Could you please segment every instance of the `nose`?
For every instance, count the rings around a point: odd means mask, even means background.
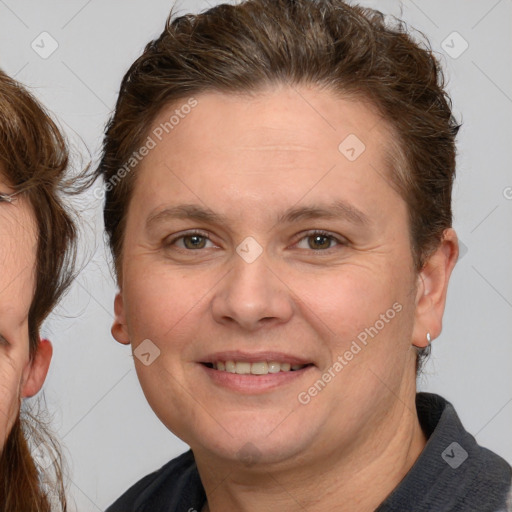
[[[219,284],[213,297],[211,306],[215,322],[226,324],[236,324],[245,330],[254,331],[264,326],[285,323],[290,319],[293,313],[293,304],[290,290],[287,286],[285,280],[280,277],[277,269],[271,269],[266,258],[265,251],[255,261],[248,263],[236,253],[233,257],[233,268]]]

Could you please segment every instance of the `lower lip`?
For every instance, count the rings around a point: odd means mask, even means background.
[[[253,394],[269,391],[291,383],[301,378],[312,370],[313,366],[307,366],[299,370],[275,373],[263,375],[239,374],[216,370],[201,364],[200,365],[206,374],[215,384],[229,389],[234,391]]]

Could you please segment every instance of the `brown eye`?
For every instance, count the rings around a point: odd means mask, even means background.
[[[193,235],[187,235],[182,237],[183,239],[184,246],[188,249],[200,249],[204,248],[207,239],[204,237],[200,235],[195,234]]]
[[[164,240],[164,247],[169,248],[175,246],[183,250],[197,250],[207,248],[206,244],[211,241],[207,234],[200,232],[191,232],[172,238]]]
[[[340,239],[331,234],[327,232],[319,231],[313,231],[308,234],[298,241],[298,247],[302,249],[311,249],[317,252],[326,252],[330,249],[334,249],[336,245],[343,246],[348,244],[342,239]],[[307,240],[307,247],[304,246],[303,241]]]
[[[307,237],[309,242],[308,243],[310,248],[314,250],[325,249],[329,249],[332,239],[332,237],[316,234],[318,235],[311,235]]]

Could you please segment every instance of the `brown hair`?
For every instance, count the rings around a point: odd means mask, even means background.
[[[248,0],[238,5],[218,5],[198,15],[186,15],[172,19],[172,12],[162,34],[148,45],[123,78],[115,112],[106,129],[102,159],[97,170],[107,184],[104,219],[118,279],[121,274],[122,247],[126,215],[135,179],[133,171],[116,183],[119,171],[141,144],[157,114],[165,107],[192,94],[213,91],[235,94],[255,94],[264,87],[275,84],[314,85],[339,94],[358,98],[373,105],[391,128],[394,138],[387,155],[392,182],[408,205],[411,245],[415,267],[418,272],[440,243],[444,230],[452,224],[451,193],[455,170],[455,138],[459,127],[451,112],[451,101],[446,92],[443,73],[429,46],[416,43],[401,20],[388,22],[379,11],[346,4],[343,0]]]
[[[35,353],[39,340],[39,333],[41,325],[72,281],[75,256],[76,226],[60,198],[61,192],[73,190],[64,178],[68,165],[68,150],[64,139],[54,122],[37,101],[23,86],[0,71],[0,171],[17,193],[23,193],[28,200],[35,214],[38,230],[35,277],[35,290],[28,317],[28,334],[31,357]],[[22,422],[18,417],[9,435],[0,457],[0,503],[5,511],[39,512],[51,510],[50,494],[57,494],[61,510],[67,510],[63,489],[62,476],[58,464],[53,465],[57,487],[50,493],[45,492],[41,485],[41,477],[31,456],[24,431],[31,430],[36,442],[43,442],[43,430],[33,426],[33,421]],[[47,446],[54,457],[56,445],[45,437]]]

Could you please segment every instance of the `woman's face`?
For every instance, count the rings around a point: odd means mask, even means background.
[[[36,353],[31,361],[29,350],[28,319],[29,310],[34,294],[34,280],[37,244],[37,229],[32,209],[23,195],[18,195],[12,202],[0,201],[0,453],[19,411],[21,398],[33,394],[39,389],[38,385],[41,375],[41,356]],[[0,190],[4,195],[14,192],[0,175]],[[49,350],[44,342],[43,353]]]
[[[434,338],[440,331],[446,281],[439,285],[436,272],[418,275],[414,272],[406,204],[390,183],[384,157],[392,134],[385,122],[362,103],[337,98],[324,90],[281,88],[251,98],[212,93],[197,95],[194,109],[176,105],[161,112],[149,134],[154,143],[137,169],[137,180],[127,217],[120,289],[113,332],[118,341],[132,344],[139,379],[148,401],[163,423],[196,451],[230,460],[260,459],[272,464],[349,452],[364,434],[376,430],[390,415],[403,413],[405,404],[414,400],[415,354],[412,345],[425,346],[427,330]]]

